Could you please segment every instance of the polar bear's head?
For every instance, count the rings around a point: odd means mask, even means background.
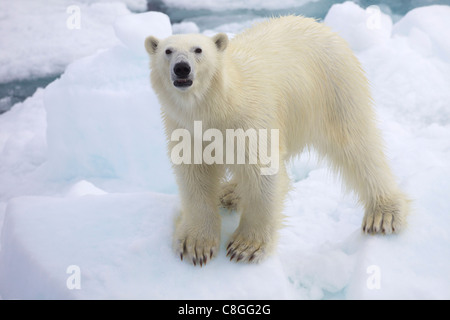
[[[202,91],[210,86],[210,82],[217,70],[221,54],[226,48],[228,44],[228,38],[226,34],[221,33],[211,37],[195,34],[174,35],[162,40],[149,36],[145,41],[145,47],[151,58],[152,79],[152,83],[158,82],[159,85],[163,85],[169,90],[174,90],[178,92]]]

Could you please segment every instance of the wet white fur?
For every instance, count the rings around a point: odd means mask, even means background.
[[[258,24],[230,40],[223,33],[211,38],[201,35],[177,35],[161,40],[151,37],[146,39],[146,46],[151,58],[151,83],[161,102],[163,118],[168,139],[174,129],[185,128],[192,131],[195,119],[203,122],[203,131],[209,128],[226,129],[280,129],[280,170],[275,176],[261,176],[259,165],[182,165],[174,166],[182,204],[182,211],[178,220],[174,237],[175,249],[180,256],[196,264],[203,264],[217,254],[220,241],[220,220],[218,200],[222,195],[234,199],[232,205],[242,214],[239,226],[230,240],[227,253],[234,259],[241,261],[260,261],[275,249],[278,230],[281,226],[283,205],[290,184],[284,161],[310,147],[326,158],[348,187],[356,193],[365,210],[362,228],[365,233],[393,233],[403,228],[408,210],[408,201],[398,187],[385,158],[380,134],[376,126],[368,82],[359,63],[345,41],[326,26],[308,18],[287,16],[268,20]],[[182,91],[174,87],[170,75],[171,60],[182,53],[194,70],[192,87]],[[232,182],[224,187],[221,183],[226,167],[233,175]],[[167,47],[174,51],[170,58],[165,53]],[[196,54],[193,48],[202,48],[202,54]],[[175,142],[169,142],[169,151]]]

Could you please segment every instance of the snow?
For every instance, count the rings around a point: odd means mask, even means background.
[[[39,170],[46,171],[51,180],[60,181],[74,180],[82,178],[105,180],[109,183],[115,181],[126,183],[160,192],[171,192],[174,179],[170,173],[170,163],[166,153],[166,142],[159,114],[159,108],[155,94],[149,88],[149,76],[148,57],[137,56],[135,52],[121,46],[117,46],[109,50],[75,62],[69,66],[62,77],[47,87],[44,98],[47,117],[47,161]],[[117,65],[121,67],[110,67]]]
[[[441,58],[444,59],[450,55],[450,41],[444,37],[442,37],[442,31],[449,27],[448,17],[450,14],[450,6],[430,6],[412,10],[400,21],[395,26],[394,33],[408,38],[408,42],[417,50],[430,55],[436,55]]]
[[[337,178],[329,171],[325,162],[316,162],[314,152],[304,154],[289,165],[294,188],[289,194],[284,212],[286,216],[277,253],[266,261],[257,265],[231,263],[225,256],[227,241],[238,224],[238,213],[222,212],[222,236],[219,256],[200,269],[180,260],[171,250],[172,223],[179,210],[179,199],[166,148],[158,101],[149,84],[149,62],[139,45],[147,35],[165,36],[172,33],[167,17],[157,13],[131,14],[124,4],[100,3],[121,12],[121,18],[109,20],[101,51],[93,50],[86,57],[73,56],[61,77],[0,116],[0,225],[2,229],[0,246],[0,296],[4,299],[362,299],[450,299],[450,225],[448,191],[450,187],[450,42],[445,32],[450,28],[450,6],[429,6],[412,10],[396,23],[381,12],[365,10],[350,2],[333,5],[324,21],[345,38],[358,56],[371,83],[379,125],[383,135],[389,160],[401,186],[413,200],[413,210],[408,219],[408,228],[399,236],[364,236],[360,231],[363,211],[352,194],[346,194]],[[29,70],[28,62],[22,60],[6,68],[12,71]],[[191,24],[179,24],[173,29],[178,33],[197,29]],[[59,65],[53,57],[66,49],[58,48],[47,61]],[[1,50],[3,56],[11,56],[18,47]],[[42,37],[27,40],[33,45],[38,44]],[[231,32],[238,29],[238,25],[221,30]],[[51,42],[45,42],[41,47],[46,50]],[[92,34],[86,41],[97,41]],[[42,73],[47,67],[42,63]]]
[[[352,49],[359,51],[366,49],[389,40],[392,30],[392,21],[391,17],[382,13],[376,6],[370,7],[365,10],[352,2],[347,2],[332,6],[324,20],[324,23],[330,26],[334,31],[339,33],[343,37],[351,44]],[[344,15],[338,13],[345,11]]]
[[[4,83],[17,80],[57,75],[63,72],[66,66],[71,62],[82,57],[92,54],[101,49],[108,48],[118,43],[114,33],[112,24],[116,18],[130,13],[129,8],[136,10],[145,8],[145,0],[111,1],[96,1],[82,0],[67,2],[56,0],[42,2],[33,0],[20,0],[16,1],[0,1],[0,28],[1,32],[0,53],[0,83]]]
[[[6,244],[2,253],[6,260],[2,265],[0,276],[4,298],[30,298],[51,299],[64,298],[95,299],[100,297],[107,299],[149,299],[174,298],[195,299],[209,297],[224,299],[237,298],[270,298],[275,294],[280,298],[287,298],[287,288],[280,263],[276,258],[260,266],[252,265],[237,266],[228,262],[224,255],[213,261],[208,267],[200,270],[175,260],[171,250],[172,223],[178,210],[178,200],[176,196],[151,193],[88,195],[66,198],[24,197],[13,199],[8,206],[6,224],[10,226],[3,234]],[[66,282],[70,275],[66,271],[69,266],[78,266],[80,271],[80,289],[67,289]],[[263,276],[268,278],[266,289],[261,288],[256,296],[251,288],[258,284]],[[225,281],[234,290],[222,290]],[[231,234],[232,230],[225,230],[228,223],[224,223],[224,234]],[[48,225],[42,224],[41,221],[53,221]],[[226,245],[225,240],[221,243],[223,252]],[[219,273],[220,280],[211,281]],[[16,267],[20,260],[22,268]]]
[[[153,36],[160,38],[166,38],[172,34],[171,23],[169,18],[167,15],[157,12],[148,12],[137,15],[126,15],[116,18],[114,25],[115,34],[119,40],[130,49],[137,54],[141,55],[145,55],[147,54],[144,46],[142,44],[151,31]]]
[[[184,34],[195,33],[199,33],[200,31],[197,25],[193,22],[182,22],[180,23],[176,23],[172,25],[172,29],[174,34]]]

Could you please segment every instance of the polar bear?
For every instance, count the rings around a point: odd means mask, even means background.
[[[279,131],[276,151],[279,156],[275,174],[261,174],[261,161],[243,164],[188,162],[173,166],[181,200],[181,213],[176,223],[174,235],[174,247],[181,260],[185,259],[196,265],[203,265],[218,254],[221,224],[219,204],[237,209],[241,214],[239,225],[232,236],[227,247],[227,256],[236,261],[260,262],[276,248],[278,231],[281,226],[283,206],[290,184],[285,165],[285,161],[307,148],[313,148],[322,156],[328,159],[331,167],[357,195],[365,210],[362,226],[362,232],[390,234],[400,231],[405,225],[405,218],[409,210],[407,197],[400,190],[385,158],[380,133],[377,128],[368,82],[358,61],[344,40],[326,26],[312,19],[298,16],[286,16],[263,21],[229,40],[226,34],[220,33],[212,37],[196,34],[174,35],[162,40],[150,35],[144,42],[150,57],[151,83],[161,104],[169,151],[173,149],[179,140],[174,141],[172,133],[180,128],[194,135],[194,124],[201,122],[203,129],[214,129],[225,134],[228,129],[274,129]],[[202,140],[200,153],[206,148],[207,142]],[[227,182],[222,177],[230,175],[232,179]]]

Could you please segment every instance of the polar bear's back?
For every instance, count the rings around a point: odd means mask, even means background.
[[[289,116],[297,119],[297,121],[289,121],[280,118],[280,123],[297,124],[286,130],[293,137],[304,137],[305,141],[297,141],[299,146],[289,146],[289,149],[298,149],[307,144],[308,136],[317,130],[326,131],[332,124],[322,119],[337,119],[354,123],[355,119],[346,119],[347,115],[360,115],[361,126],[365,123],[364,119],[373,119],[368,82],[358,61],[344,39],[334,32],[329,27],[310,18],[294,16],[285,16],[264,21],[241,33],[231,40],[228,50],[229,57],[238,68],[245,88],[254,88],[254,92],[264,92],[265,100],[276,99],[279,117]],[[321,119],[319,124],[315,119]]]
[[[314,19],[297,16],[285,16],[267,20],[253,26],[231,40],[228,51],[234,62],[239,65],[244,73],[254,73],[260,76],[266,75],[271,78],[276,78],[277,84],[284,77],[291,77],[291,81],[301,76],[312,78],[302,80],[321,80],[341,81],[345,74],[349,74],[351,79],[360,80],[365,80],[363,72],[358,61],[344,39],[334,32],[327,26],[318,22]]]

